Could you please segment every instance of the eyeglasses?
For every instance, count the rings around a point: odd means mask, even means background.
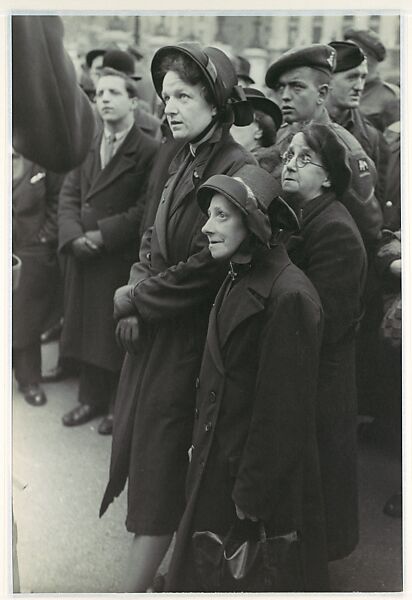
[[[320,168],[324,169],[323,165],[315,163],[309,154],[299,154],[296,158],[296,164],[297,168],[304,168],[306,165],[311,164]],[[281,158],[284,165],[288,164],[295,156],[291,151],[286,151],[282,154]]]

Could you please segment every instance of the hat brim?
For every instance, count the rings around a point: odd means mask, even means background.
[[[207,82],[214,96],[215,96],[215,91],[214,82],[210,74],[203,64],[196,58],[190,50],[179,46],[164,46],[157,51],[154,56],[151,65],[151,71],[153,83],[157,94],[162,100],[162,90],[163,78],[156,77],[155,74],[157,70],[157,66],[165,56],[166,56],[171,52],[178,52],[189,58],[199,67]]]
[[[273,101],[268,98],[260,97],[247,96],[248,101],[252,105],[254,109],[258,110],[271,117],[274,122],[277,129],[279,129],[282,123],[282,113],[280,108]]]
[[[218,183],[207,183],[202,185],[197,192],[197,201],[203,213],[207,214],[210,203],[214,194],[218,193],[224,196],[244,214],[247,215],[247,211],[237,199],[235,194],[242,194],[244,198],[244,202],[246,203],[247,196],[247,192],[244,186],[232,178],[228,178],[224,175]],[[228,181],[224,181],[223,177],[228,179]],[[213,179],[220,179],[218,176]]]
[[[89,68],[91,68],[91,66],[95,58],[99,56],[104,56],[105,53],[106,55],[107,50],[101,49],[96,49],[92,50],[86,54],[86,63]]]
[[[239,80],[240,79],[241,79],[245,81],[249,84],[255,84],[256,82],[248,75],[240,73],[237,74]]]

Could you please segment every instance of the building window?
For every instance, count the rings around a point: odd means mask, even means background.
[[[288,22],[288,46],[291,47],[295,46],[297,42],[299,26],[299,16],[290,16]]]
[[[323,27],[323,23],[324,17],[322,16],[314,16],[312,22],[312,43],[320,43],[320,42],[322,38]]]
[[[369,28],[376,33],[379,34],[381,17],[380,15],[371,15],[369,18]]]

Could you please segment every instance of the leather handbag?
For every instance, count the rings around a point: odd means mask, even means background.
[[[192,539],[192,545],[197,591],[206,592],[299,592],[304,591],[304,583],[303,568],[301,556],[301,541],[298,532],[293,531],[286,534],[273,537],[267,537],[263,522],[258,522],[258,536],[254,539],[241,539],[236,533],[236,526],[232,527],[225,538],[210,531],[194,532]]]

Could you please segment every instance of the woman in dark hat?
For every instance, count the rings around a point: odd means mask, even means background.
[[[318,295],[309,280],[289,259],[282,244],[268,245],[272,232],[267,210],[276,189],[274,178],[261,168],[247,165],[234,176],[217,175],[210,178],[198,191],[198,203],[209,218],[202,230],[208,239],[210,252],[216,262],[230,262],[227,276],[218,293],[210,315],[208,332],[197,388],[194,436],[186,487],[188,499],[187,507],[179,528],[166,586],[166,591],[325,591],[328,587],[326,546],[316,438],[315,407],[318,361],[322,330],[322,311]],[[285,536],[282,541],[296,539],[296,559],[279,572],[279,581],[269,590],[265,588],[263,579],[252,584],[239,580],[236,586],[219,581],[218,564],[208,577],[200,576],[201,541],[194,532],[206,532],[211,551],[216,537],[224,538],[234,525],[237,537],[244,539],[256,537],[259,522],[263,524],[268,537]]]
[[[318,292],[324,310],[325,324],[321,353],[317,403],[318,419],[318,443],[327,526],[329,560],[343,558],[353,551],[358,541],[358,521],[356,459],[356,429],[357,409],[355,375],[355,335],[362,313],[362,299],[367,267],[366,253],[359,230],[348,211],[339,200],[348,186],[351,176],[345,149],[330,126],[312,122],[293,137],[283,157],[282,185],[284,197],[299,215],[301,222],[300,240],[296,238],[288,249],[290,257],[306,274]]]
[[[252,123],[245,127],[232,126],[231,133],[235,140],[254,155],[259,165],[271,174],[277,169],[281,163],[280,153],[275,143],[277,132],[282,123],[282,113],[279,107],[275,102],[268,98],[259,90],[249,87],[245,87],[244,92],[248,101],[252,105],[254,116]]]
[[[165,113],[174,138],[185,143],[171,164],[154,225],[143,236],[138,263],[133,264],[128,285],[119,289],[115,296],[115,313],[118,341],[127,350],[116,398],[110,476],[99,514],[121,493],[128,478],[128,504],[126,528],[135,534],[126,586],[128,591],[146,591],[179,523],[185,505],[184,488],[193,423],[196,381],[205,339],[208,316],[215,294],[223,279],[225,268],[212,259],[204,236],[201,232],[205,219],[194,198],[200,184],[213,174],[235,172],[246,163],[254,163],[253,157],[233,140],[229,133],[232,123],[249,123],[253,116],[237,83],[234,67],[224,53],[213,47],[203,48],[194,42],[161,48],[154,56],[151,67],[154,85],[165,106]]]

